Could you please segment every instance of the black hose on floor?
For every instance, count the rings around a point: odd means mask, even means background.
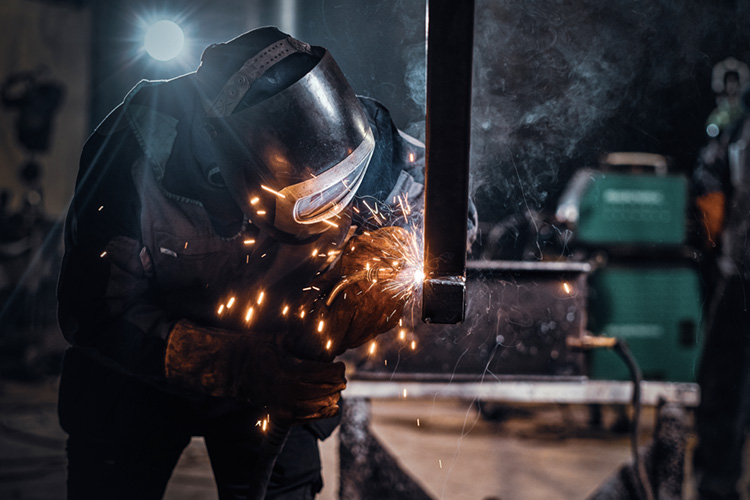
[[[626,342],[621,339],[617,339],[613,347],[614,352],[618,354],[623,360],[627,366],[630,373],[633,384],[632,402],[633,410],[633,414],[630,431],[631,435],[631,450],[633,457],[633,465],[637,482],[640,483],[640,489],[645,500],[654,500],[654,496],[645,466],[638,453],[638,431],[640,419],[641,407],[641,387],[642,373]]]
[[[569,349],[588,350],[599,348],[611,348],[625,363],[629,371],[633,385],[633,389],[631,403],[633,407],[633,414],[630,431],[631,443],[631,450],[633,458],[634,479],[639,490],[639,496],[644,500],[654,500],[654,495],[645,466],[638,453],[638,433],[641,410],[641,389],[642,373],[625,340],[612,337],[588,335],[581,337],[570,337],[566,338],[566,344]]]

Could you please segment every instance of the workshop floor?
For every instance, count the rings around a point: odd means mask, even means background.
[[[511,417],[502,422],[490,422],[480,417],[471,403],[457,400],[407,400],[372,402],[373,432],[405,469],[434,499],[501,500],[583,500],[630,458],[627,437],[613,432],[588,428],[588,409],[580,406],[528,406],[517,408]],[[29,384],[0,381],[0,499],[63,500],[65,479],[64,434],[56,423],[56,382]],[[165,495],[166,500],[216,500],[205,448],[200,439],[194,439],[183,455]],[[337,500],[337,437],[335,433],[322,447],[326,486],[318,500]],[[647,410],[644,417],[643,440],[651,436],[653,413]],[[611,425],[616,414],[605,411],[605,426]],[[684,499],[693,500],[694,495],[688,486]]]

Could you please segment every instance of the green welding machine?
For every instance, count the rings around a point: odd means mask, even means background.
[[[599,334],[625,339],[639,364],[645,380],[695,382],[699,352],[699,330],[701,323],[700,283],[697,271],[689,266],[642,265],[611,265],[596,271],[590,276],[589,289],[589,330]],[[613,352],[606,350],[598,350],[591,353],[589,361],[589,375],[597,379],[622,380],[629,378],[629,371]]]
[[[558,204],[556,218],[567,223],[574,231],[575,245],[601,257],[589,279],[588,329],[595,334],[621,338],[627,341],[642,371],[645,380],[680,381],[695,382],[701,343],[702,294],[697,266],[688,256],[693,254],[686,250],[688,188],[685,176],[666,174],[666,161],[662,156],[637,153],[617,153],[608,156],[600,170],[582,169],[573,176]],[[597,349],[590,354],[588,372],[593,379],[624,380],[630,378],[627,369],[613,352]]]

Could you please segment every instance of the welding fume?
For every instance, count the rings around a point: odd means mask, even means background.
[[[101,123],[84,146],[75,193],[65,224],[65,251],[59,288],[59,322],[70,347],[65,354],[59,401],[60,421],[68,436],[68,498],[161,498],[178,458],[193,436],[204,436],[221,499],[248,497],[255,471],[276,463],[263,488],[265,498],[310,499],[322,488],[317,442],[329,436],[338,423],[339,397],[346,384],[344,364],[333,360],[339,353],[366,344],[398,324],[404,305],[421,282],[420,246],[411,218],[420,214],[424,180],[424,146],[397,129],[382,103],[355,95],[328,50],[295,39],[273,27],[263,27],[206,48],[196,71],[168,81],[141,81]],[[287,427],[277,455],[260,459],[265,437],[275,429]]]

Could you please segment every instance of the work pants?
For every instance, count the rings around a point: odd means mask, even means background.
[[[64,361],[60,387],[59,408],[61,425],[68,434],[68,500],[108,499],[117,500],[157,500],[162,498],[168,481],[183,450],[194,435],[204,437],[220,500],[238,500],[246,497],[250,472],[256,465],[256,459],[264,434],[256,422],[265,415],[252,407],[227,411],[219,405],[190,401],[104,367],[74,350],[68,350]],[[322,487],[317,439],[324,437],[319,425],[293,426],[282,453],[278,458],[269,484],[267,498],[277,500],[310,500]]]

